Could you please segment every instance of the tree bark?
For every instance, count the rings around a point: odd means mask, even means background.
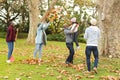
[[[45,13],[41,19],[38,18],[40,17],[38,17],[40,13],[39,8],[38,9],[39,0],[28,0],[29,2],[29,8],[30,12],[29,10],[30,23],[29,32],[27,40],[27,42],[31,44],[32,43],[34,43],[36,34],[36,31],[38,23],[43,22],[41,21],[45,21],[45,20],[48,16],[50,12],[54,6],[57,1],[58,0],[53,0],[47,11]]]
[[[97,3],[98,17],[98,21],[100,29],[101,29],[102,37],[100,41],[100,45],[99,47],[100,51],[99,51],[101,55],[107,56],[111,55],[112,57],[116,57],[120,58],[120,26],[119,28],[120,22],[120,16],[119,12],[120,10],[120,0],[97,0],[96,5]]]
[[[34,43],[35,39],[37,26],[40,20],[38,16],[39,16],[40,12],[39,9],[39,5],[38,7],[39,3],[39,0],[28,0],[29,10],[29,31],[27,41],[27,43],[31,43],[29,44]]]

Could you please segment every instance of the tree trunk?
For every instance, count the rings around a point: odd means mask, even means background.
[[[27,42],[31,44],[32,43],[34,43],[36,34],[36,31],[38,23],[43,22],[41,21],[46,21],[44,20],[48,17],[48,13],[49,14],[51,10],[54,6],[57,1],[58,0],[53,0],[50,6],[49,7],[49,8],[40,20],[39,17],[38,17],[40,13],[38,6],[39,6],[39,0],[27,0],[29,1],[28,5],[29,3],[29,11],[30,9],[29,14],[30,20],[29,24],[30,22],[29,26],[30,24],[28,38],[27,37]]]
[[[35,39],[37,26],[40,20],[38,16],[39,16],[40,13],[39,8],[39,0],[28,0],[29,4],[28,2],[29,8],[29,19],[30,17],[29,22],[29,31],[28,35],[27,42],[31,44],[32,43],[34,43]]]
[[[100,41],[100,45],[99,47],[101,56],[102,55],[107,56],[111,55],[113,57],[119,57],[120,59],[120,26],[119,28],[120,22],[120,13],[119,15],[120,7],[120,0],[98,0],[96,1],[98,13],[98,21],[100,29],[101,29],[102,37]]]

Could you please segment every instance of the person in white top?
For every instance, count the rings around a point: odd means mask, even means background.
[[[93,52],[94,60],[95,58],[94,62],[93,71],[94,69],[95,73],[97,73],[98,59],[98,50],[97,45],[98,47],[98,41],[100,37],[100,29],[96,26],[97,22],[97,20],[95,19],[91,19],[90,21],[91,25],[87,28],[86,28],[84,36],[84,39],[88,40],[87,41],[85,53],[86,55],[87,67],[88,71],[91,71],[91,66],[90,57],[92,52]]]
[[[74,41],[77,47],[78,50],[80,47],[78,43],[78,39],[77,41],[78,35],[78,30],[79,24],[77,22],[75,17],[74,17],[70,20],[71,24],[71,31],[74,31],[73,36],[73,43]]]

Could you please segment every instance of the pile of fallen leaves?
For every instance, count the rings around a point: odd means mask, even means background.
[[[20,61],[24,64],[29,64],[32,65],[39,64],[43,61],[40,61],[37,59],[30,58],[28,59]]]
[[[120,77],[117,78],[113,76],[103,76],[99,78],[101,79],[99,80],[120,80]]]

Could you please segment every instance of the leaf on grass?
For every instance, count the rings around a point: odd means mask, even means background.
[[[100,80],[120,80],[116,78],[117,77],[111,76],[104,76],[100,77]]]
[[[69,75],[68,80],[73,80],[71,75],[70,77]]]
[[[9,77],[8,76],[4,76],[4,79],[8,79]]]
[[[23,76],[26,74],[23,72],[18,75]]]
[[[78,80],[82,78],[81,76],[77,74],[78,75],[75,75],[76,80]]]
[[[62,80],[63,79],[61,75],[57,76],[57,78],[58,80]]]
[[[47,76],[44,74],[42,74],[41,77],[44,78]]]
[[[21,80],[21,78],[17,78],[14,80]]]
[[[91,76],[87,76],[87,78],[92,79],[96,76],[93,75],[89,75]]]
[[[62,74],[67,75],[69,72],[65,70],[60,70],[59,72]]]

